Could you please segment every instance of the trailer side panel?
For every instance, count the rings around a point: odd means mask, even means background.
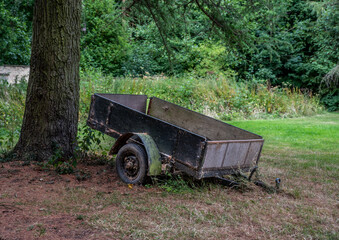
[[[203,172],[211,172],[229,170],[238,171],[236,170],[250,169],[256,165],[260,156],[262,146],[264,141],[261,139],[257,139],[255,140],[226,141],[208,141],[207,144],[203,164],[201,170]]]
[[[180,127],[186,129],[199,135],[207,137],[210,140],[228,140],[251,139],[259,139],[263,137],[223,122],[204,115],[190,110],[169,102],[163,100],[158,98],[152,97],[150,103],[148,110],[148,114],[155,117]]]

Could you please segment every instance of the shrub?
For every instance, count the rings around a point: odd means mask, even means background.
[[[106,76],[91,71],[82,73],[82,94],[83,96],[81,105],[89,106],[90,96],[93,92],[128,94],[145,94],[149,96],[155,96],[182,106],[217,118],[223,120],[244,119],[267,118],[290,117],[295,117],[316,114],[324,111],[318,96],[314,96],[309,92],[304,92],[297,88],[284,87],[280,88],[276,87],[272,88],[261,83],[252,84],[248,83],[235,81],[235,76],[233,72],[229,71],[220,76],[211,76],[202,78],[192,75],[188,75],[180,77],[150,76],[145,76],[142,78],[114,78],[110,76]],[[80,115],[84,118],[87,117],[87,111]]]
[[[19,135],[24,111],[25,98],[27,85],[26,81],[24,79],[17,81],[13,84],[10,84],[6,81],[0,79],[0,134],[0,151],[7,151],[14,147],[14,143],[15,144]]]
[[[81,65],[84,67],[94,67],[103,69],[107,73],[118,75],[121,74],[122,64],[126,59],[128,50],[128,39],[122,23],[119,6],[114,1],[104,0],[100,1],[84,0],[83,3],[83,14],[81,44]]]

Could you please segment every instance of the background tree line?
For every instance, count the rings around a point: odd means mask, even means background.
[[[158,74],[173,75],[190,74],[202,76],[214,74],[233,74],[239,80],[254,83],[263,83],[274,86],[298,87],[309,93],[320,93],[323,102],[331,111],[339,109],[338,72],[339,27],[339,4],[335,0],[312,1],[293,0],[227,1],[150,1],[84,0],[82,17],[81,60],[82,69],[96,68],[107,74],[122,76],[154,75]],[[33,0],[0,0],[0,53],[0,64],[29,64],[33,6]]]

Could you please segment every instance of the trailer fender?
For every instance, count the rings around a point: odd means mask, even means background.
[[[151,176],[159,175],[161,172],[161,157],[157,146],[155,142],[152,137],[144,133],[126,133],[122,135],[117,139],[117,140],[110,151],[109,155],[117,154],[121,147],[125,145],[130,138],[136,135],[138,139],[140,139],[146,151],[148,160],[148,175]]]

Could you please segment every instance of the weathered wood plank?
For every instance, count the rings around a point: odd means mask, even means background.
[[[207,137],[210,140],[230,140],[253,139],[261,139],[262,137],[253,133],[247,131],[236,127],[218,120],[214,119],[204,115],[179,106],[175,104],[153,97],[150,102],[148,113],[150,115],[180,127],[186,129],[199,135]]]
[[[263,144],[263,142],[252,142],[250,145],[247,156],[243,165],[247,166],[251,166],[255,165],[258,159],[259,155],[261,151],[261,148]]]
[[[203,169],[208,168],[212,168],[221,167],[225,157],[225,153],[227,152],[228,144],[207,144],[206,149],[205,157],[204,158]]]
[[[228,151],[227,152],[225,158],[225,160],[222,167],[227,167],[238,168],[240,169],[244,161],[247,154],[248,148],[250,143],[229,143]]]

